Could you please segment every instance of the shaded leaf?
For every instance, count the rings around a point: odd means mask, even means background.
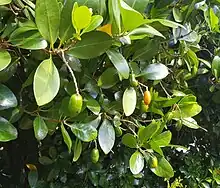
[[[46,124],[43,119],[39,116],[37,117],[36,117],[33,123],[34,128],[35,138],[38,140],[42,140],[46,137],[48,133],[48,129]]]
[[[98,115],[100,112],[101,108],[98,102],[93,98],[89,96],[87,96],[86,99],[87,99],[86,104],[87,108],[91,111],[96,115]]]
[[[13,140],[17,138],[18,133],[16,128],[7,120],[2,117],[0,117],[0,140],[1,142],[5,142]]]
[[[13,1],[11,0],[1,0],[0,3],[0,5],[6,5],[11,3]]]
[[[65,128],[62,122],[61,125],[61,130],[64,141],[68,148],[69,153],[71,153],[72,145],[72,141],[69,135],[69,134]]]
[[[124,79],[128,79],[129,77],[129,72],[130,72],[128,64],[126,60],[122,55],[122,54],[115,50],[107,50],[106,52],[109,58],[119,73]]]
[[[10,108],[16,107],[17,105],[17,100],[15,96],[9,88],[2,84],[0,84],[0,110],[4,110]]]
[[[103,32],[97,31],[93,31],[95,32],[90,32],[83,35],[81,41],[77,42],[73,47],[69,49],[67,53],[72,55],[78,58],[83,59],[88,59],[96,57],[102,55],[112,44],[112,38],[107,34]]]

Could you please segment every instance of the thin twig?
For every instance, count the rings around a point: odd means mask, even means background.
[[[76,93],[79,94],[79,90],[77,85],[77,81],[73,71],[66,59],[64,55],[64,51],[61,51],[61,54],[63,62],[65,63],[68,69],[72,76],[74,84],[76,89]]]
[[[162,83],[160,81],[160,85],[163,90],[167,96],[168,97],[170,98],[171,97],[164,87]]]

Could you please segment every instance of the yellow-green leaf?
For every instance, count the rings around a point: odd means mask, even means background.
[[[122,102],[124,112],[126,116],[131,116],[129,115],[133,114],[134,110],[135,110],[137,98],[135,89],[132,87],[128,88],[127,88],[124,93],[123,96],[123,104]]]

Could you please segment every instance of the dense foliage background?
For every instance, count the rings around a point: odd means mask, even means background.
[[[200,188],[220,188],[220,84],[220,59],[219,38],[220,0],[205,1],[197,0],[85,0],[0,0],[0,143],[0,187],[15,188],[26,187],[37,188],[108,187],[140,187],[145,188],[160,187],[175,188],[179,187]]]

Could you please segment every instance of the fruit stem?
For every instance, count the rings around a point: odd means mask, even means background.
[[[62,49],[61,53],[62,55],[62,59],[65,64],[67,67],[72,76],[74,84],[76,89],[76,93],[79,94],[79,89],[77,85],[77,81],[73,71],[66,59],[64,55],[64,51]]]

